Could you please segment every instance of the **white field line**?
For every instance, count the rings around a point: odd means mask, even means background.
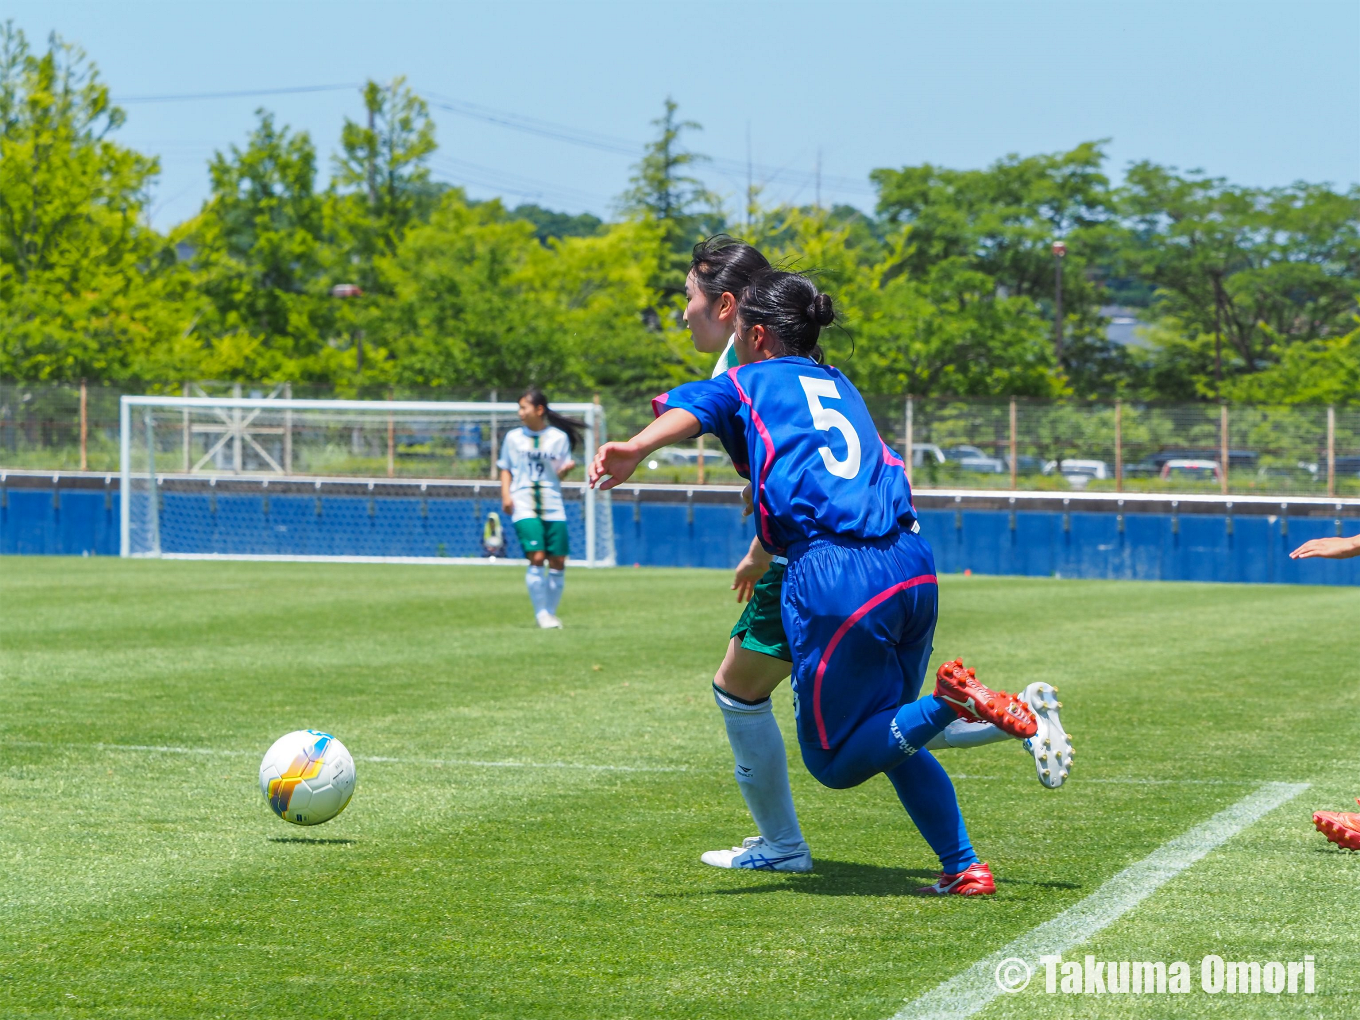
[[[892,1020],[957,1020],[980,1012],[1000,993],[996,980],[996,968],[1004,961],[1016,957],[1036,968],[1040,955],[1064,953],[1083,943],[1137,907],[1156,890],[1271,811],[1302,793],[1311,784],[1267,782],[1245,797],[1113,876],[1089,896],[914,1000],[893,1016]]]
[[[1259,779],[1228,780],[1222,779],[1168,779],[1128,777],[1094,778],[1079,777],[1070,781],[1077,785],[1094,784],[1165,785],[1229,785],[1250,786],[1264,782]],[[951,773],[951,780],[1015,782],[1015,776],[986,775]]]
[[[554,769],[616,772],[669,773],[695,771],[685,766],[634,766],[586,763],[506,761],[425,758],[353,755],[355,761],[387,764],[450,766],[456,767]],[[66,743],[60,744],[36,741],[2,741],[0,747],[44,747],[80,748],[105,751],[236,757],[254,757],[258,752],[239,750],[183,747],[163,745],[136,745],[101,743],[85,744]]]

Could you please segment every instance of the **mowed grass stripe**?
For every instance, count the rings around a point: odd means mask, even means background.
[[[1092,894],[1040,926],[973,964],[968,970],[908,1004],[891,1020],[944,1020],[974,1016],[1002,993],[997,981],[997,966],[1007,959],[1020,959],[1038,971],[1040,956],[1069,952],[1124,916],[1167,883],[1271,811],[1302,794],[1310,783],[1266,783],[1250,794],[1112,877]]]
[[[1319,775],[1356,759],[1351,710],[1360,706],[1353,623],[1360,604],[1354,591],[944,578],[936,661],[960,655],[1001,687],[1043,678],[1060,684],[1079,752],[1073,780],[1060,792],[1040,789],[1030,759],[1012,743],[945,753],[975,845],[997,874],[999,895],[984,902],[913,898],[936,865],[883,780],[846,792],[818,787],[789,750],[795,796],[819,869],[806,876],[721,872],[699,866],[698,854],[752,834],[708,685],[736,613],[725,572],[641,570],[570,572],[560,634],[535,630],[518,572],[463,568],[0,560],[0,879],[0,1016],[409,1018],[748,1018],[878,1020],[1084,899],[1115,875],[1239,797],[1238,783]],[[1185,944],[1242,958],[1297,958],[1327,939],[1327,988],[1360,975],[1360,924],[1336,907],[1360,875],[1310,827],[1309,810],[1349,807],[1350,783],[1337,775],[1222,848],[1093,941],[1109,959],[1182,958]],[[335,823],[304,831],[273,818],[259,794],[255,758],[278,734],[310,724],[336,732],[356,754],[404,761],[362,763],[356,800]],[[1019,996],[993,1003],[988,1015],[1023,1005],[1028,1015],[1162,1018],[1150,1003],[1062,1002]],[[119,751],[79,752],[90,743],[239,750],[225,756]],[[529,767],[550,762],[684,769],[638,772]],[[1215,1015],[1208,999],[1175,1003],[1180,1018]],[[412,759],[527,763],[509,766],[405,765]],[[791,741],[790,697],[781,689],[775,712]]]

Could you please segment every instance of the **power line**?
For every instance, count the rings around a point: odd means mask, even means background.
[[[638,158],[646,146],[638,141],[572,127],[545,120],[481,105],[433,92],[425,92],[429,105],[446,112],[516,131],[580,147]],[[809,186],[865,196],[877,196],[877,190],[865,180],[821,174],[819,151],[818,168],[810,172],[758,164],[749,161],[712,157],[707,162],[712,168],[730,179],[750,178],[752,174],[760,178],[762,185],[781,183],[798,186],[800,190]],[[358,83],[344,83],[247,90],[120,97],[113,102],[127,104],[245,98],[360,89]],[[573,189],[549,186],[548,190],[564,193]],[[519,194],[540,194],[519,190]]]
[[[120,97],[113,98],[112,102],[121,104],[190,101],[212,99],[241,98],[329,91],[356,90],[362,86],[354,83],[321,85],[233,91]]]

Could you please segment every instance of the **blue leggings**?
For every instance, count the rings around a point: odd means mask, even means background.
[[[793,655],[793,679],[800,745],[807,769],[824,785],[839,789],[857,786],[876,774],[886,773],[911,818],[950,874],[976,861],[948,774],[923,746],[957,716],[951,707],[931,696],[917,700],[929,664],[937,611],[937,588],[930,546],[916,534],[904,533],[869,542],[836,538],[817,540],[790,560],[784,583],[783,616]]]

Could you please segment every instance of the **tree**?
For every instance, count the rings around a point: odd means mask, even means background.
[[[341,135],[341,151],[334,156],[334,187],[358,199],[345,204],[346,218],[363,246],[361,258],[370,273],[373,257],[394,252],[407,228],[438,201],[438,189],[432,188],[426,159],[436,148],[434,129],[426,103],[406,86],[403,76],[384,86],[369,80],[362,91],[367,123],[360,124],[346,118]]]
[[[116,144],[109,136],[124,122],[123,112],[111,104],[107,88],[83,52],[53,34],[45,53],[31,53],[24,34],[6,22],[0,40],[0,374],[26,380],[120,379],[143,374],[154,351],[173,342],[190,318],[192,296],[170,248],[142,222],[147,193],[158,172],[157,162]]]
[[[878,212],[888,223],[911,226],[910,241],[895,269],[924,280],[939,266],[952,263],[958,270],[981,274],[993,281],[999,298],[1022,297],[1052,317],[1055,288],[1053,242],[1061,238],[1068,248],[1063,268],[1064,365],[1076,378],[1094,378],[1084,359],[1108,357],[1104,336],[1105,323],[1099,312],[1102,296],[1095,270],[1111,249],[1114,203],[1103,169],[1103,142],[1087,142],[1068,152],[1022,157],[1012,154],[983,170],[953,170],[926,164],[894,170],[878,168],[869,175],[879,189]]]
[[[272,115],[260,109],[257,124],[244,149],[235,146],[214,155],[209,166],[212,193],[199,215],[176,235],[193,249],[192,262],[200,291],[209,299],[210,308],[195,332],[205,338],[204,371],[211,379],[299,379],[328,373],[315,361],[323,348],[333,317],[323,282],[323,202],[315,191],[316,153],[308,135],[277,126]]]
[[[619,198],[619,208],[627,216],[655,220],[662,228],[662,241],[669,257],[657,281],[658,288],[667,296],[683,293],[685,272],[693,245],[722,226],[718,200],[689,169],[706,161],[707,157],[688,151],[681,142],[683,132],[703,130],[696,121],[676,121],[678,105],[667,96],[663,115],[651,123],[659,129],[658,137],[648,145],[630,180],[630,188]]]
[[[1181,388],[1215,397],[1231,376],[1255,373],[1277,363],[1288,345],[1317,341],[1349,331],[1360,287],[1360,187],[1343,194],[1322,185],[1297,184],[1285,188],[1257,189],[1231,185],[1225,180],[1142,162],[1131,167],[1119,201],[1129,225],[1123,258],[1130,271],[1158,287],[1154,307],[1166,327],[1160,357],[1164,372],[1184,378]]]

